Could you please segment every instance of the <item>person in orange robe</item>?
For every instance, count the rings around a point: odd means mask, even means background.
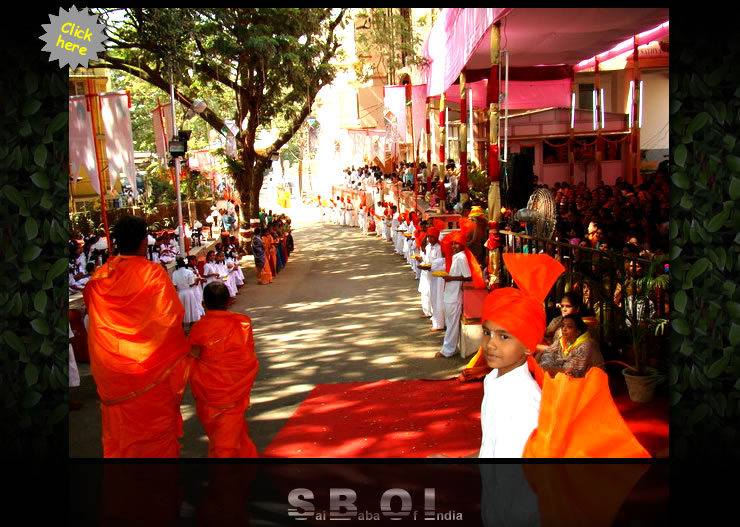
[[[271,275],[274,279],[277,274],[277,263],[276,254],[275,241],[268,227],[263,230],[262,238],[265,248],[266,259],[271,271]]]
[[[249,406],[251,389],[258,371],[258,361],[255,352],[251,319],[245,315],[227,311],[231,299],[225,285],[220,282],[212,282],[204,289],[204,303],[208,313],[192,326],[189,339],[195,350],[200,348],[192,370],[191,387],[195,399],[197,415],[209,438],[208,458],[249,458],[258,457],[256,448],[248,434],[248,425],[244,414]]]
[[[103,457],[152,458],[179,457],[183,421],[180,412],[180,404],[187,382],[191,362],[189,358],[190,346],[183,330],[184,308],[166,271],[146,258],[147,244],[146,223],[141,217],[127,216],[118,221],[112,232],[121,255],[112,257],[93,274],[82,293],[89,316],[88,337],[91,368],[101,402]]]

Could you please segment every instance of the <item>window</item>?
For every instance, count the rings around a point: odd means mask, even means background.
[[[581,109],[593,110],[593,96],[594,84],[578,84],[578,108]]]

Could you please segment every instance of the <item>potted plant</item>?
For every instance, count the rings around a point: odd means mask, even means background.
[[[627,260],[635,264],[635,269],[624,265],[624,258],[617,253],[603,252],[587,249],[578,249],[573,256],[575,261],[569,264],[574,270],[564,274],[559,284],[565,291],[574,290],[583,295],[584,303],[592,308],[601,322],[598,329],[602,343],[621,348],[620,341],[626,340],[632,352],[632,365],[617,360],[611,361],[624,366],[623,372],[631,400],[638,402],[648,402],[653,399],[655,385],[662,377],[650,364],[654,351],[659,348],[649,342],[651,335],[662,335],[669,320],[656,315],[658,311],[654,301],[659,289],[667,290],[669,275],[660,273],[668,257],[656,258],[648,262],[641,260]],[[636,267],[646,262],[644,270]]]
[[[653,398],[656,384],[661,377],[656,369],[649,365],[650,355],[655,346],[650,346],[648,340],[651,335],[662,335],[668,322],[667,318],[656,316],[656,307],[653,300],[660,289],[667,290],[669,275],[660,273],[667,258],[663,257],[651,260],[642,275],[630,274],[624,282],[624,292],[622,305],[624,316],[624,324],[627,330],[632,344],[633,364],[624,368],[623,372],[631,400],[638,402],[650,402]]]

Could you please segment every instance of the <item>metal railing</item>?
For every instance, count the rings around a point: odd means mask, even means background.
[[[502,235],[502,246],[498,252],[501,287],[511,287],[513,282],[503,263],[501,254],[507,252],[537,254],[546,253],[562,263],[566,270],[558,280],[545,301],[548,320],[559,314],[557,304],[566,292],[580,293],[586,308],[593,311],[599,322],[597,333],[602,349],[613,350],[629,346],[630,332],[626,324],[625,308],[632,309],[633,320],[637,320],[638,302],[628,301],[628,295],[633,287],[633,280],[641,277],[650,263],[648,259],[574,245],[503,230],[498,232]],[[663,289],[657,288],[650,296],[645,315],[654,318],[668,318],[668,296]],[[665,346],[667,339],[666,331],[658,343]]]

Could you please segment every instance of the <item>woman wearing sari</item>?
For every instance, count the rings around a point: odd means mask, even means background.
[[[252,249],[254,257],[257,279],[257,283],[263,285],[268,284],[272,282],[272,275],[269,264],[267,261],[266,247],[261,237],[261,229],[256,227],[252,242]]]
[[[269,227],[263,230],[263,234],[262,238],[265,246],[266,259],[270,267],[272,277],[276,277],[277,273],[276,242]]]
[[[597,342],[589,335],[588,327],[578,314],[570,314],[562,317],[561,338],[557,340],[545,351],[540,360],[539,364],[545,370],[553,369],[559,371],[566,371],[573,377],[584,377],[589,368],[596,366],[603,367],[604,361]]]

